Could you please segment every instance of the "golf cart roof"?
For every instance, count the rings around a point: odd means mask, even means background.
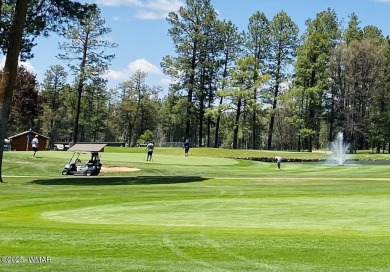
[[[108,144],[75,144],[69,148],[68,151],[79,152],[104,152],[104,147]]]

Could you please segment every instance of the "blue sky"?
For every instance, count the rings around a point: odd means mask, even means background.
[[[112,29],[108,38],[119,45],[116,49],[110,51],[116,55],[116,59],[111,63],[107,78],[109,87],[113,88],[120,82],[126,81],[138,68],[148,72],[147,83],[151,85],[158,85],[167,90],[170,79],[163,74],[160,67],[160,62],[165,55],[174,55],[174,47],[171,39],[167,34],[169,26],[165,19],[169,11],[176,11],[185,1],[183,0],[84,0],[84,2],[97,3],[102,11],[102,17],[106,20],[106,25]],[[241,31],[246,30],[249,17],[257,11],[264,12],[270,21],[279,11],[284,10],[298,26],[301,32],[305,30],[305,21],[310,18],[315,18],[316,14],[329,8],[334,9],[339,19],[346,23],[350,14],[355,12],[361,22],[361,27],[368,25],[373,25],[381,29],[385,36],[390,35],[390,0],[212,0],[212,4],[219,14],[220,19],[231,20]],[[33,50],[35,57],[24,64],[37,75],[37,79],[41,83],[47,69],[52,65],[59,64],[66,66],[66,64],[57,59],[56,55],[60,52],[58,48],[59,37],[54,34],[47,38],[41,38],[37,40],[38,44]],[[2,64],[5,59],[0,55]]]

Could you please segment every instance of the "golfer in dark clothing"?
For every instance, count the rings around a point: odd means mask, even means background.
[[[184,157],[187,158],[188,158],[188,154],[190,147],[190,143],[188,139],[186,139],[183,145],[184,150],[185,152]]]

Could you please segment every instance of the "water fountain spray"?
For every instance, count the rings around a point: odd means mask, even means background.
[[[339,165],[344,165],[344,163],[347,159],[347,152],[349,148],[350,144],[344,143],[343,134],[342,132],[338,132],[336,136],[336,138],[331,144],[332,155],[330,156],[329,161],[334,161]]]

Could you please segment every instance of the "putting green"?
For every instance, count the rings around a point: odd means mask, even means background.
[[[325,197],[320,201],[311,197],[290,197],[248,198],[242,197],[240,191],[234,198],[224,197],[224,191],[221,187],[217,198],[206,199],[165,201],[152,201],[95,206],[77,209],[47,212],[42,214],[44,218],[61,222],[91,224],[119,224],[165,226],[182,226],[237,228],[267,228],[290,229],[325,230],[347,230],[368,231],[383,230],[388,223],[385,218],[389,218],[390,199],[386,197],[366,198],[361,196],[337,197]]]

